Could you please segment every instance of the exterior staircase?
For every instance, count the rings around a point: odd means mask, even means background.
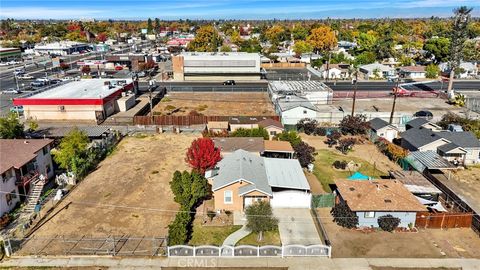
[[[27,205],[24,210],[24,213],[27,214],[33,213],[37,204],[39,200],[45,184],[45,180],[43,176],[41,176],[34,179],[31,183],[31,188],[28,196],[28,200]]]

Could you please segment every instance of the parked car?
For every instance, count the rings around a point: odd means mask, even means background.
[[[236,85],[235,81],[233,80],[226,80],[228,81],[224,81],[223,84],[224,85]]]
[[[21,80],[30,80],[35,79],[34,77],[30,75],[22,74],[23,75],[18,75],[17,78]]]
[[[0,62],[0,66],[7,66],[10,64],[7,62]]]
[[[18,90],[13,88],[10,88],[10,89],[2,91],[3,94],[17,94],[22,93]]]
[[[428,111],[419,111],[414,114],[415,117],[419,117],[426,118],[428,120],[432,119],[433,117],[433,116],[432,112]]]
[[[10,108],[10,112],[19,113],[17,114],[23,115],[24,111],[24,110],[23,106],[14,106]]]
[[[49,81],[51,85],[52,84],[56,84],[62,82],[62,80],[58,79],[53,79]]]
[[[123,68],[122,66],[121,66],[115,66],[115,70],[119,71],[124,69]]]
[[[46,82],[38,80],[35,81],[30,84],[32,87],[42,87],[46,85]]]

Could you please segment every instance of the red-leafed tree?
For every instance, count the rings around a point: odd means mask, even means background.
[[[186,161],[193,169],[195,171],[199,173],[204,174],[206,170],[214,168],[217,162],[221,160],[220,149],[215,146],[213,141],[209,138],[200,138],[193,141],[190,147],[187,151],[186,156]]]
[[[105,42],[107,40],[107,36],[106,33],[100,32],[102,33],[100,33],[96,36],[96,40],[100,42]]]

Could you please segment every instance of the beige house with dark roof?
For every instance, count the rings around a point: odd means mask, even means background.
[[[400,219],[400,227],[408,228],[410,226],[415,226],[417,212],[421,212],[427,210],[401,182],[394,180],[337,180],[335,183],[337,187],[335,191],[337,198],[337,203],[344,201],[353,212],[357,215],[359,222],[358,227],[378,227],[378,218],[387,215],[391,215]]]

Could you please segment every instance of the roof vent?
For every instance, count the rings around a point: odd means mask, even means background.
[[[29,142],[26,140],[24,140],[24,144],[28,144]]]
[[[389,199],[385,199],[384,202],[387,203],[391,203],[393,202]]]
[[[355,191],[355,188],[354,187],[350,187],[349,190],[351,191]]]

